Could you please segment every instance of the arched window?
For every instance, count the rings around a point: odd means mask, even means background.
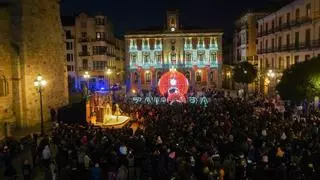
[[[147,84],[149,84],[151,81],[151,74],[148,70],[145,74],[145,79]]]
[[[214,72],[211,71],[209,77],[210,82],[213,82],[214,80]]]
[[[196,80],[197,82],[201,82],[202,78],[201,76],[201,72],[199,71],[197,71],[196,74]]]
[[[8,91],[8,83],[6,77],[2,75],[0,75],[0,97],[2,97],[7,96],[9,92]]]

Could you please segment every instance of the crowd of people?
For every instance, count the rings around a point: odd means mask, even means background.
[[[61,124],[57,124],[51,136],[41,138],[35,148],[33,156],[39,159],[42,166],[47,167],[48,177],[58,178],[62,180],[76,179],[109,180],[172,180],[210,180],[257,179],[262,180],[266,179],[289,180],[299,179],[303,180],[320,179],[320,144],[319,137],[320,115],[318,109],[313,106],[305,106],[302,110],[298,110],[294,107],[287,106],[285,111],[279,111],[274,100],[256,97],[252,97],[245,100],[239,98],[219,97],[211,100],[207,107],[188,104],[163,104],[159,105],[141,104],[134,104],[123,101],[119,103],[122,110],[131,117],[133,122],[122,128],[114,129],[106,129],[90,125],[86,126]]]

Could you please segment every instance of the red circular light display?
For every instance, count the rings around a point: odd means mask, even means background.
[[[164,73],[159,80],[158,85],[159,90],[162,96],[163,94],[163,97],[166,93],[168,96],[168,101],[174,100],[183,99],[185,98],[183,97],[187,94],[189,87],[189,83],[187,78],[183,74],[179,72],[174,69],[173,69],[168,72]]]

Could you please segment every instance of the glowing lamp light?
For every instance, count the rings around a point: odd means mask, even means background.
[[[176,86],[176,80],[175,79],[171,79],[170,82],[170,83],[172,86]]]
[[[134,89],[132,89],[132,93],[135,94],[136,92],[136,90]]]
[[[111,69],[107,69],[107,73],[106,71],[107,75],[113,74],[112,73]]]
[[[200,73],[203,71],[200,69],[196,70]]]
[[[88,72],[89,71],[86,71],[83,76],[86,80],[87,79],[91,77],[90,76]]]
[[[34,81],[34,86],[37,87],[39,86],[39,81]]]
[[[41,80],[41,82],[40,80],[41,86],[46,86],[47,82],[45,80]]]
[[[35,78],[37,79],[34,81],[34,86],[37,87],[42,87],[46,86],[47,82],[46,79],[45,81],[41,75],[39,75]]]
[[[41,75],[38,75],[37,77],[37,81],[41,81],[43,79]]]
[[[149,74],[150,72],[151,71],[147,70],[146,73]]]

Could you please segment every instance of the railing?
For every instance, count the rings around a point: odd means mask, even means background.
[[[160,63],[139,63],[131,62],[130,65],[130,69],[136,69],[139,67],[141,67],[145,69],[148,69],[152,67],[155,68],[163,68],[167,69],[172,67],[181,68],[191,68],[196,65],[197,66],[200,68],[208,67],[208,66],[212,68],[217,67],[218,67],[218,65],[217,61],[210,61],[212,62],[204,61],[189,61],[191,62],[177,63],[168,63],[164,64]]]
[[[79,52],[79,56],[90,56],[90,53],[88,52]]]
[[[89,38],[81,38],[80,37],[79,42],[89,42]]]
[[[93,41],[105,41],[105,38],[95,38],[97,39],[93,39]]]
[[[320,39],[316,39],[318,40],[313,40],[312,43],[312,47],[315,48],[320,48]]]

